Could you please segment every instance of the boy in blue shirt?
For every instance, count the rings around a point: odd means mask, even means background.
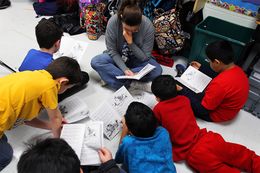
[[[21,65],[19,68],[19,71],[23,71],[28,70],[32,71],[35,70],[39,70],[46,69],[47,66],[54,60],[53,58],[53,54],[57,52],[59,50],[61,41],[61,37],[63,36],[63,30],[53,22],[49,19],[47,19],[43,18],[43,19],[39,21],[39,22],[35,28],[35,32],[37,41],[40,48],[40,50],[32,49],[28,52]],[[59,101],[60,101],[69,96],[85,88],[86,84],[89,80],[89,78],[88,73],[84,72],[82,72],[83,78],[80,84],[70,89],[63,94],[59,96]]]
[[[147,106],[141,103],[137,102],[132,102],[127,109],[123,123],[123,131],[121,137],[122,141],[116,154],[116,158],[115,159],[117,163],[122,163],[125,170],[129,173],[141,173],[145,172],[154,173],[175,173],[176,171],[174,164],[172,160],[172,149],[170,139],[167,130],[162,127],[158,127],[158,124],[152,110]]]

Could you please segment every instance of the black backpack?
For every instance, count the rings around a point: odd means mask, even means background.
[[[10,6],[11,4],[10,0],[0,0],[0,9],[4,9]]]
[[[61,12],[56,1],[53,1],[49,2],[45,2],[41,3],[39,2],[35,2],[33,3],[33,7],[35,11],[38,16],[51,16],[59,14],[61,14]]]

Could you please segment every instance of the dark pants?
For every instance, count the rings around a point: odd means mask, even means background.
[[[59,102],[72,95],[84,89],[85,87],[86,89],[86,84],[87,84],[89,80],[89,76],[87,72],[82,71],[82,74],[83,78],[80,84],[77,85],[67,90],[62,94],[61,94],[58,96],[58,100]]]
[[[13,154],[13,150],[11,146],[8,142],[7,138],[4,134],[0,140],[0,172],[11,162]]]

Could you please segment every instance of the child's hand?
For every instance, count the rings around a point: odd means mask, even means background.
[[[200,63],[196,61],[192,61],[190,64],[191,66],[197,69],[198,69],[202,66],[201,65]]]
[[[180,86],[181,85],[176,84],[176,90],[178,91],[180,91],[184,88]]]
[[[67,120],[63,117],[62,118],[62,126],[64,124],[68,124]]]
[[[112,154],[111,153],[107,148],[103,147],[104,148],[101,148],[98,152],[101,162],[104,163],[112,159]]]
[[[125,75],[128,76],[134,76],[135,74],[130,70],[128,69],[124,71]]]

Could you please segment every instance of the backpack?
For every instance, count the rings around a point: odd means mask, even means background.
[[[56,1],[52,1],[50,2],[35,2],[33,3],[33,7],[35,11],[38,16],[51,16],[59,14],[61,14],[61,12]]]
[[[0,9],[4,9],[10,6],[11,4],[10,0],[0,0]]]
[[[80,11],[80,25],[81,27],[86,29],[87,35],[90,40],[97,40],[101,34],[102,35],[104,33],[106,25],[106,19],[104,16],[104,10],[106,5],[103,3],[101,3],[101,0],[81,0],[79,1]]]
[[[166,55],[170,55],[174,54],[182,49],[184,45],[186,36],[186,33],[183,32],[179,18],[178,12],[174,9],[164,12],[160,9],[156,9],[155,14],[156,14],[154,18],[153,22],[155,29],[155,41],[158,47],[159,52],[162,54]]]

